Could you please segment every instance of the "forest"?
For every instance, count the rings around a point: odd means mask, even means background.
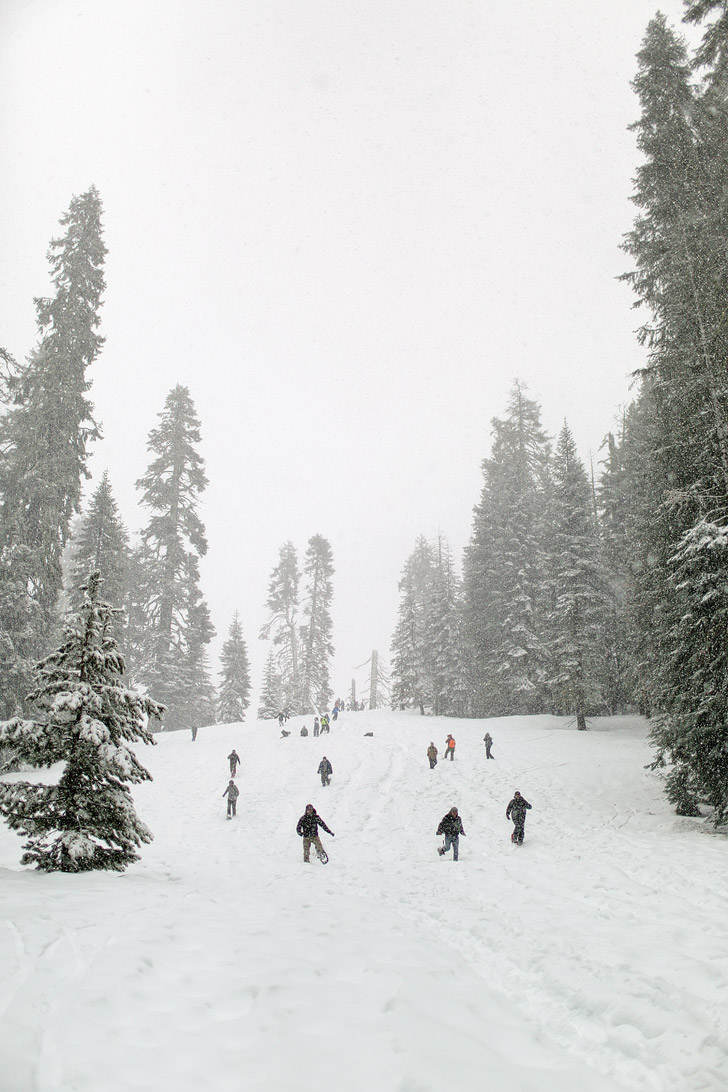
[[[591,716],[637,709],[649,719],[655,768],[664,770],[666,791],[680,814],[693,815],[707,802],[721,823],[728,812],[726,613],[728,606],[728,200],[728,15],[721,0],[696,0],[686,6],[686,21],[702,28],[702,41],[694,52],[659,13],[647,27],[633,84],[641,111],[633,127],[641,158],[634,180],[635,221],[623,244],[626,279],[639,309],[645,360],[618,428],[607,432],[598,466],[584,466],[566,420],[555,441],[545,434],[537,398],[517,381],[502,415],[494,419],[468,546],[460,565],[444,538],[419,538],[401,573],[399,615],[392,641],[391,704],[438,715],[481,717],[539,713],[567,714],[584,731]],[[200,560],[209,550],[200,508],[207,481],[200,450],[201,426],[189,388],[179,385],[170,391],[148,438],[149,466],[136,485],[145,523],[132,538],[124,525],[107,475],[84,504],[90,452],[101,434],[90,397],[89,367],[102,355],[101,315],[106,261],[101,195],[94,187],[72,199],[49,250],[52,295],[36,299],[37,342],[24,361],[0,349],[0,716],[16,726],[49,716],[48,690],[89,651],[76,618],[95,623],[122,656],[106,660],[108,671],[138,687],[166,731],[245,718],[252,688],[243,621],[233,607],[215,686],[208,655],[214,629],[201,587]],[[262,638],[270,643],[258,716],[317,711],[331,703],[333,557],[329,540],[316,534],[306,544],[302,568],[295,543],[285,542],[270,576]]]

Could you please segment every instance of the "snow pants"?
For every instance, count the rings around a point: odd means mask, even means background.
[[[303,858],[304,862],[309,862],[310,850],[311,845],[313,844],[320,858],[324,853],[324,849],[319,836],[317,835],[311,838],[304,835],[303,838]]]
[[[328,786],[330,781],[330,774],[322,772],[321,775],[321,782],[322,786]]]
[[[236,816],[236,799],[228,798],[227,807],[227,817]]]
[[[514,819],[514,829],[512,839],[516,844],[522,844],[524,840],[525,829],[525,816]]]
[[[447,854],[452,844],[453,852],[453,858],[456,862],[459,858],[459,835],[446,834],[444,835],[445,841],[445,845],[444,850]]]
[[[494,757],[491,753],[491,747],[490,745],[486,745],[486,758],[489,759],[493,759]]]
[[[437,758],[436,757],[434,758],[430,758],[429,760],[431,770],[432,769],[434,769],[437,763]]]
[[[447,753],[450,759],[454,760],[455,747],[448,747]]]

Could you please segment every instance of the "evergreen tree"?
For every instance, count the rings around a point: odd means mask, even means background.
[[[334,572],[331,545],[322,535],[315,535],[309,541],[304,563],[304,574],[307,578],[307,586],[302,605],[303,622],[300,633],[302,667],[301,712],[310,713],[329,707],[332,696],[330,681],[330,661],[334,651],[332,644],[332,623],[330,608],[333,595],[332,578]]]
[[[219,688],[218,709],[220,723],[236,723],[244,720],[245,713],[250,703],[250,691],[251,687],[250,670],[247,649],[242,633],[238,612],[236,610],[228,632],[228,637],[222,648],[220,660],[222,669],[220,673],[222,680]]]
[[[137,484],[143,491],[142,503],[153,513],[141,534],[141,544],[134,561],[139,584],[136,594],[143,614],[143,630],[136,635],[135,676],[163,699],[167,709],[164,726],[166,730],[195,726],[215,720],[216,700],[205,655],[214,631],[199,585],[199,558],[208,552],[204,527],[198,513],[199,498],[207,484],[203,460],[196,448],[201,439],[199,423],[188,388],[177,385],[167,397],[158,428],[151,430],[148,447],[155,457]],[[135,607],[133,614],[137,622],[140,610]]]
[[[138,760],[131,744],[155,742],[147,727],[147,720],[161,715],[163,707],[125,687],[124,663],[110,631],[113,609],[99,599],[99,572],[89,577],[82,609],[67,623],[61,647],[36,667],[36,689],[30,698],[41,712],[35,721],[15,719],[0,724],[0,746],[11,748],[20,761],[45,768],[62,761],[66,764],[56,786],[22,781],[0,785],[0,810],[11,827],[27,837],[21,861],[44,871],[80,872],[95,869],[121,870],[138,858],[137,847],[153,837],[136,815],[128,785],[152,779]]]
[[[394,705],[418,707],[421,714],[425,715],[425,706],[431,706],[433,698],[432,685],[431,612],[433,600],[435,561],[432,548],[424,536],[419,536],[413,552],[407,560],[399,586],[401,595],[397,624],[392,642],[392,667],[393,679],[392,700]]]
[[[271,575],[267,604],[270,615],[260,634],[261,639],[272,639],[275,652],[276,672],[280,680],[282,707],[293,713],[302,712],[300,638],[298,618],[300,573],[294,544],[290,541],[281,546],[278,564]]]
[[[608,587],[601,559],[593,511],[591,488],[584,466],[578,457],[573,437],[566,422],[559,436],[552,464],[547,543],[550,577],[547,584],[550,609],[546,622],[550,667],[549,683],[556,712],[574,712],[579,730],[586,730],[586,716],[603,708],[601,689],[604,656],[603,644],[608,614]]]
[[[278,716],[279,712],[284,708],[282,680],[276,666],[276,653],[271,649],[267,659],[258,712],[259,719],[272,719]]]
[[[90,384],[86,374],[101,350],[103,339],[97,332],[104,283],[103,266],[106,252],[101,233],[101,201],[94,187],[73,199],[61,222],[65,234],[51,241],[49,255],[54,296],[35,300],[39,340],[25,367],[17,368],[5,353],[2,392],[8,408],[0,420],[0,621],[7,627],[0,636],[1,710],[8,714],[21,706],[30,681],[27,668],[48,648],[56,628],[55,610],[62,583],[61,555],[68,538],[72,515],[79,510],[81,479],[87,475],[88,444],[99,435],[87,394]],[[17,567],[23,567],[24,580],[16,579]]]
[[[466,685],[462,662],[462,647],[460,599],[460,582],[457,575],[450,547],[442,536],[438,536],[436,551],[433,557],[434,564],[431,606],[429,610],[429,644],[431,660],[432,694],[433,714],[463,716],[467,705]]]
[[[125,602],[127,591],[129,547],[127,532],[121,519],[116,501],[113,495],[108,475],[106,470],[72,539],[73,561],[71,568],[71,609],[79,610],[83,601],[82,584],[85,574],[95,570],[100,572],[106,595],[110,602],[121,603]],[[124,621],[120,614],[113,622],[114,637],[123,646]]]
[[[542,541],[548,482],[549,447],[540,422],[540,407],[526,396],[522,383],[514,384],[505,419],[493,419],[493,442],[490,457],[483,461],[484,484],[479,505],[475,507],[472,539],[465,553],[463,588],[463,627],[470,712],[476,716],[522,714],[540,712],[548,705],[546,656],[542,641],[545,562]]]

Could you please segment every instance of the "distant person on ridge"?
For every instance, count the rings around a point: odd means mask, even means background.
[[[531,809],[531,804],[522,797],[519,791],[515,791],[514,796],[507,806],[506,813],[506,819],[512,819],[514,826],[514,830],[510,838],[515,844],[522,845],[524,840],[524,832],[526,811]]]
[[[451,761],[454,761],[455,745],[455,740],[450,733],[449,735],[448,733],[446,741],[446,757],[449,757]]]
[[[282,728],[285,718],[284,714],[281,710],[278,714],[278,718],[279,726],[280,727]]]
[[[237,768],[241,761],[240,757],[234,748],[228,756],[229,766],[230,764],[230,773],[233,778],[236,776]]]
[[[437,762],[438,750],[432,740],[426,752],[430,765],[431,770],[436,766]]]
[[[459,815],[457,807],[453,807],[442,819],[436,831],[436,835],[444,835],[445,841],[444,846],[439,847],[438,852],[441,856],[448,852],[451,846],[453,850],[453,860],[458,862],[459,856],[459,835],[465,836],[462,821]]]
[[[222,796],[227,798],[227,819],[230,819],[236,815],[236,802],[239,795],[239,791],[232,778]]]
[[[307,804],[304,815],[299,819],[296,829],[298,834],[303,837],[303,859],[305,863],[309,863],[310,845],[314,845],[321,862],[326,863],[328,857],[321,842],[318,832],[319,825],[333,837],[334,834],[319,815],[312,804]]]
[[[484,739],[486,754],[486,759],[495,759],[491,752],[493,741],[492,737],[489,732],[486,732]]]
[[[333,773],[332,765],[326,756],[324,756],[318,768],[317,772],[320,774],[322,786],[328,786],[330,781],[331,776]]]

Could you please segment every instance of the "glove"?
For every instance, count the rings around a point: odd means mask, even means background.
[[[332,833],[331,831],[331,836],[333,837],[335,836],[333,831]]]

